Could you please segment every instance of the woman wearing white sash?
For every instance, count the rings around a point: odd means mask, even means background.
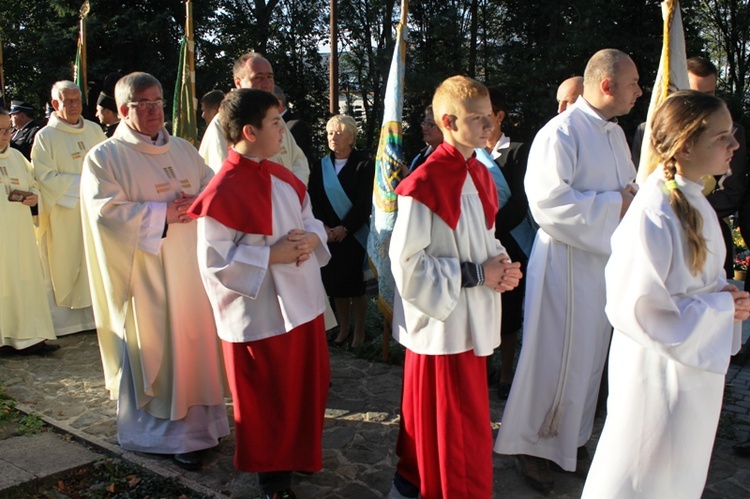
[[[363,266],[365,262],[374,173],[374,163],[366,154],[353,149],[357,133],[357,125],[353,118],[343,115],[338,115],[331,118],[326,125],[327,141],[332,153],[318,161],[311,170],[308,187],[314,215],[325,224],[331,256],[329,264],[321,269],[323,282],[328,295],[333,298],[340,328],[335,343],[343,343],[349,336],[350,316],[354,314],[354,336],[352,342],[354,348],[364,342],[364,320],[367,307],[363,274]]]

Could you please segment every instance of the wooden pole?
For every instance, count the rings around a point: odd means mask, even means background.
[[[194,28],[192,12],[192,4],[191,0],[186,0],[186,11],[187,15],[186,28],[186,34],[188,42],[188,64],[191,80],[190,84],[191,86],[191,94],[193,98],[192,108],[192,112],[195,116],[197,107],[197,98],[195,84],[195,57],[194,34]],[[197,121],[195,117],[193,121]]]
[[[338,37],[337,20],[337,0],[330,0],[330,43],[331,49],[329,63],[329,112],[331,116],[339,114],[339,103],[338,98],[339,94],[338,69],[338,54],[337,41]]]
[[[10,102],[8,102],[5,92],[4,68],[3,64],[2,39],[0,39],[0,97],[2,98],[2,102],[3,106],[9,109],[10,105]]]
[[[86,30],[86,18],[90,11],[90,4],[88,0],[86,0],[82,5],[79,12],[80,14],[80,25],[81,47],[81,68],[80,68],[83,86],[82,91],[82,99],[85,107],[88,105],[88,92],[87,69],[87,48],[86,41],[87,37]]]

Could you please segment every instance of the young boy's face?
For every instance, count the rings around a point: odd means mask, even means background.
[[[279,153],[285,128],[283,124],[283,119],[279,113],[278,108],[271,106],[267,111],[262,123],[262,128],[252,127],[256,138],[255,145],[255,152],[260,159],[265,159],[273,156]]]
[[[474,148],[484,147],[488,138],[494,127],[492,119],[492,106],[488,97],[470,99],[457,104],[457,115],[450,115],[450,125],[444,132],[445,141],[452,145],[468,158],[473,152]]]

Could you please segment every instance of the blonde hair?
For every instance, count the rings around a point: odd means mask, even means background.
[[[329,119],[326,125],[326,131],[336,128],[337,129],[343,129],[344,132],[348,133],[353,140],[356,140],[358,130],[356,122],[351,116],[339,114],[334,116]]]
[[[442,131],[443,125],[441,117],[445,114],[454,115],[458,114],[459,106],[471,99],[484,98],[489,98],[489,92],[486,86],[480,82],[471,78],[465,76],[457,75],[444,80],[438,87],[435,92],[432,101],[433,115],[437,124]]]
[[[663,173],[665,181],[673,181],[677,172],[677,164],[676,155],[680,150],[693,144],[708,127],[710,115],[726,107],[722,100],[712,95],[691,90],[675,92],[665,100],[654,115],[652,122],[652,130],[650,146],[663,166]],[[669,188],[669,202],[679,219],[685,233],[688,247],[692,274],[697,275],[702,269],[705,263],[708,251],[706,239],[703,235],[703,219],[700,214],[689,202],[679,188]]]

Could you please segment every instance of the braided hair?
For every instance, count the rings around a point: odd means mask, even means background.
[[[675,92],[665,100],[654,115],[652,122],[651,146],[663,166],[663,177],[667,184],[670,205],[676,213],[686,235],[691,272],[695,276],[701,271],[706,261],[708,251],[706,240],[703,234],[703,217],[689,202],[674,181],[677,170],[677,153],[685,147],[694,144],[708,127],[710,115],[727,106],[722,100],[712,95],[691,90]]]

